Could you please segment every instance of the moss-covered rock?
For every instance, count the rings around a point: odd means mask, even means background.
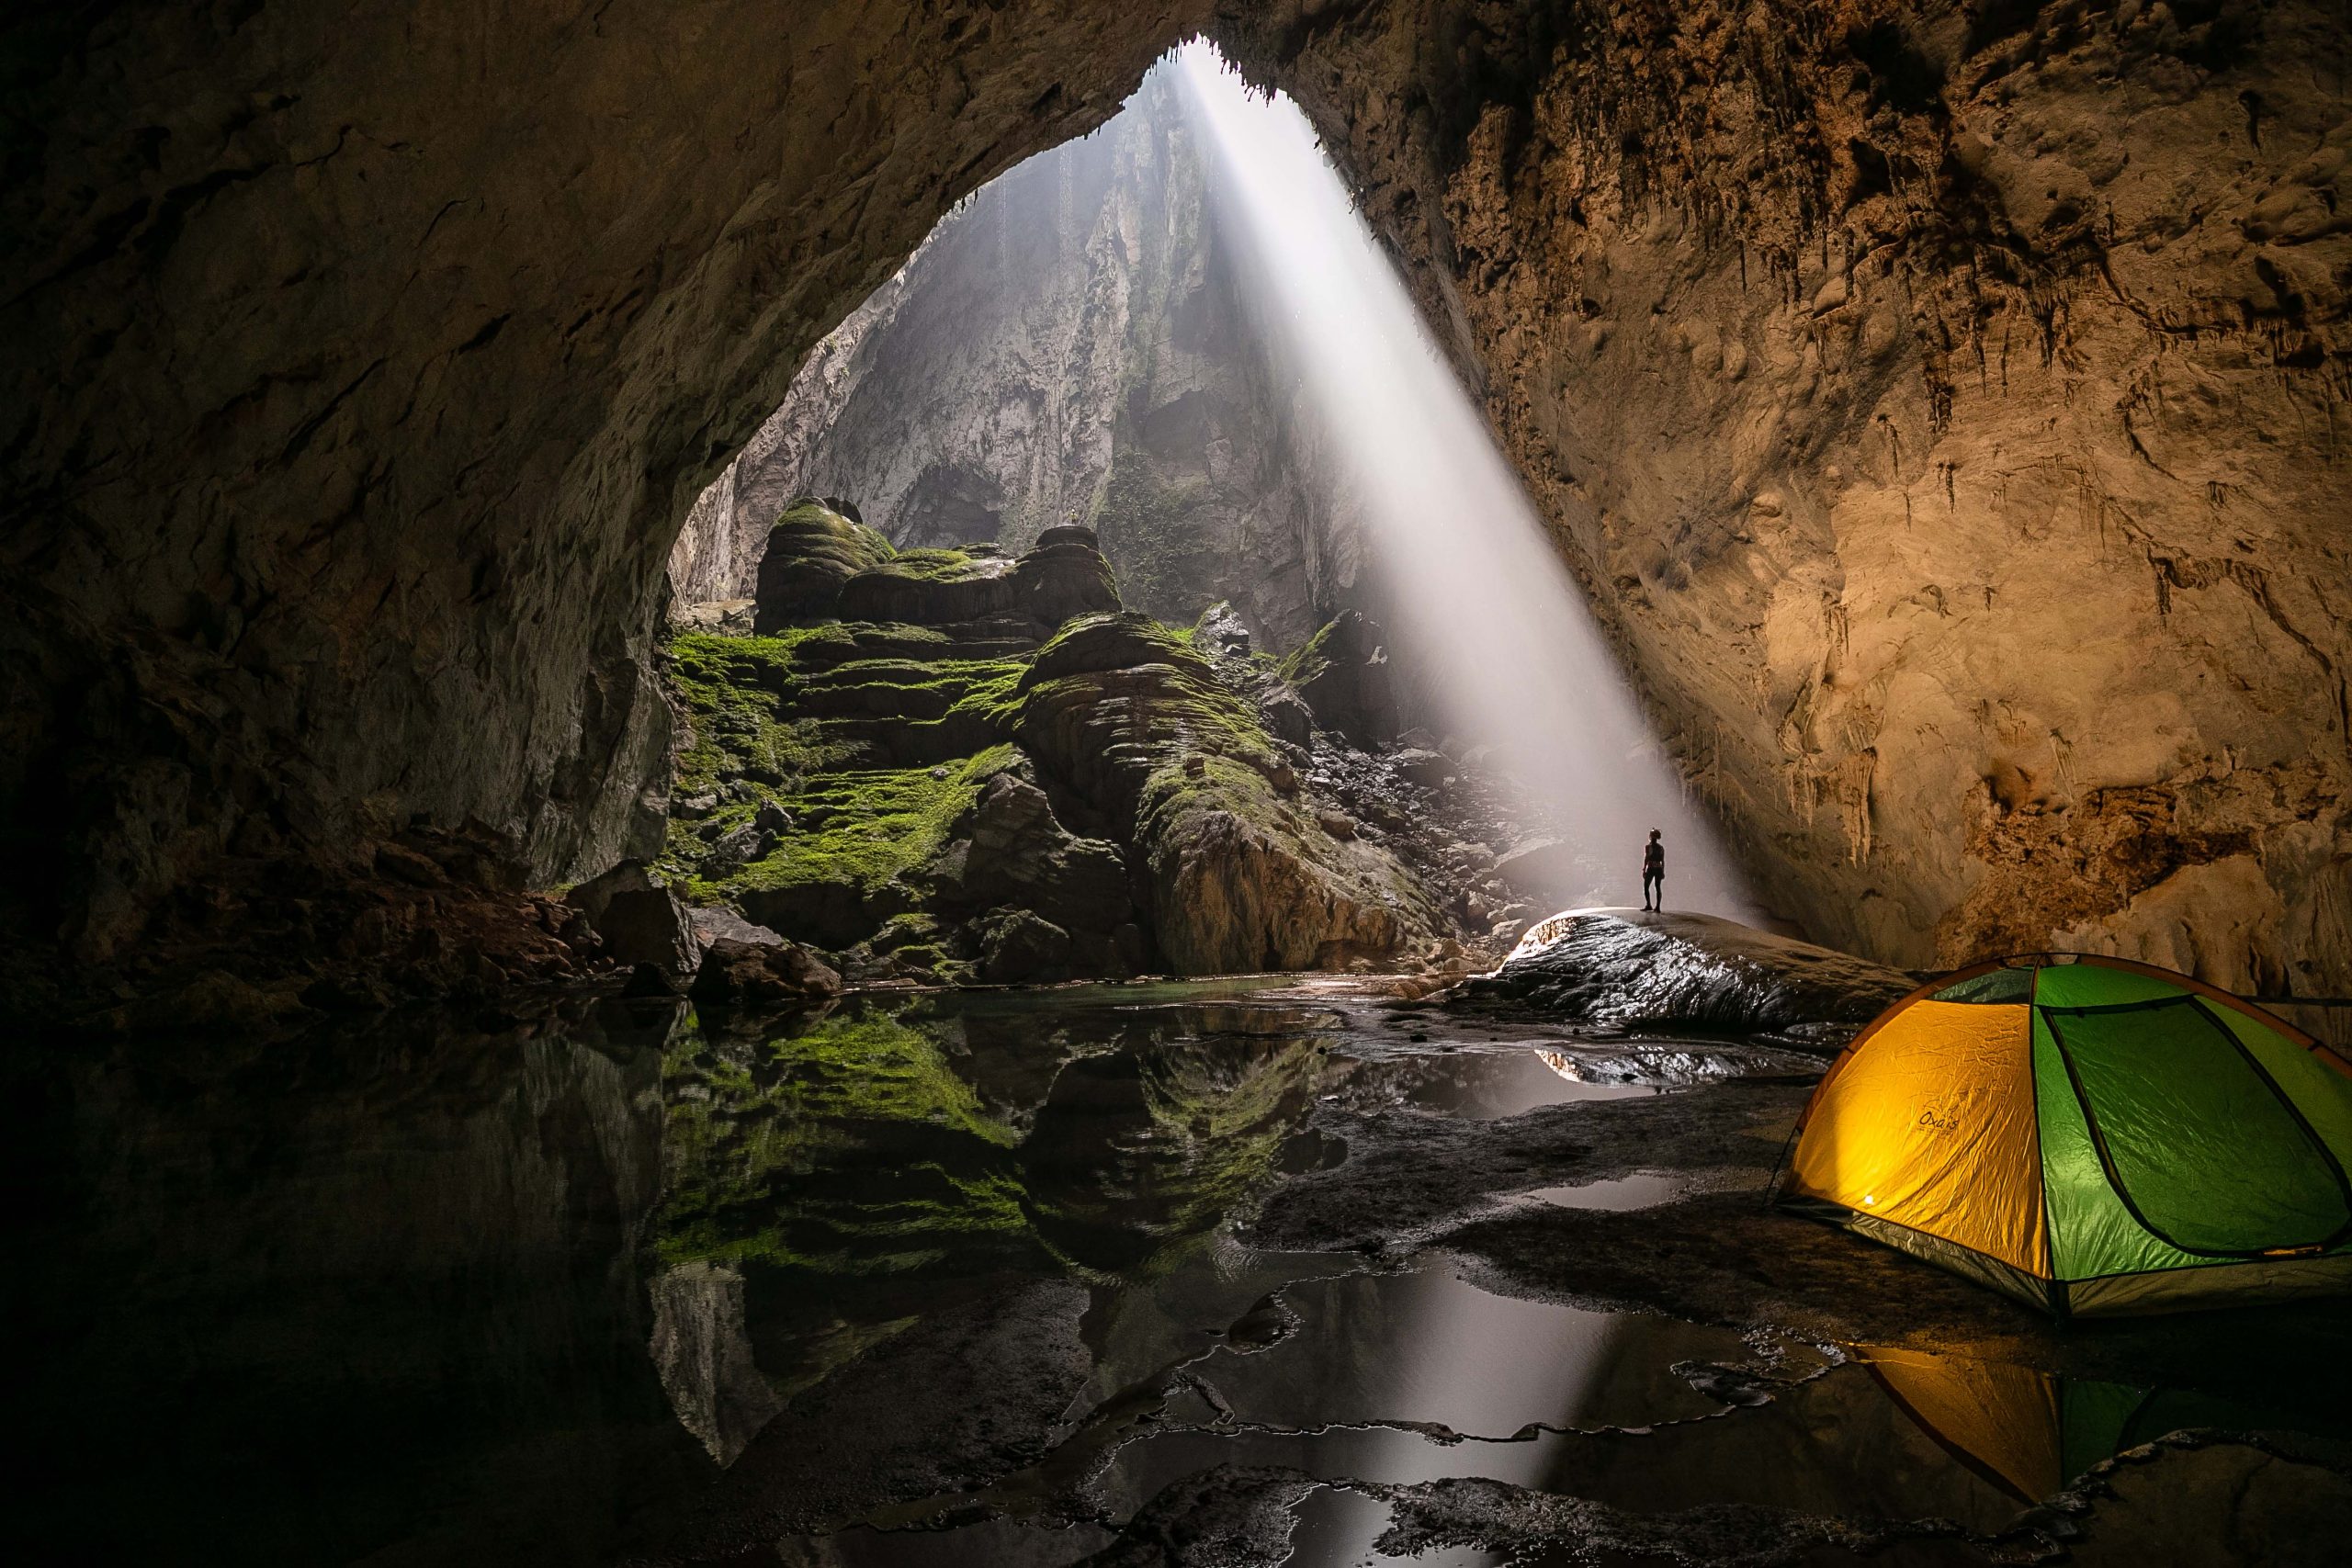
[[[1352,610],[1330,620],[1281,662],[1280,675],[1311,711],[1317,723],[1363,746],[1385,744],[1397,735],[1398,722],[1385,649],[1380,644],[1378,627]]]
[[[1120,608],[1116,584],[1091,531],[1074,525],[1046,529],[1035,547],[1013,559],[966,549],[910,549],[853,579],[842,588],[837,609],[845,619],[899,622],[937,627],[998,625],[993,629],[1042,637],[1076,615]]]
[[[881,535],[814,499],[802,499],[782,513],[770,532],[759,570],[755,592],[754,631],[763,634],[833,615],[843,586],[859,574],[888,563],[897,553]]]
[[[1304,788],[1301,750],[1267,730],[1264,698],[1287,694],[1272,660],[1223,641],[1212,660],[1190,633],[1118,611],[1115,586],[1089,530],[1064,525],[1013,561],[984,550],[907,550],[854,573],[833,593],[832,609],[863,616],[746,638],[682,633],[671,642],[671,671],[686,722],[663,872],[698,903],[727,903],[786,936],[842,953],[851,978],[1036,980],[1129,974],[1160,963],[1183,973],[1327,966],[1393,954],[1430,925],[1412,879],[1384,848],[1333,838]],[[847,520],[798,509],[807,536],[855,543]]]
[[[1332,838],[1304,795],[1295,763],[1264,728],[1253,705],[1226,684],[1185,637],[1138,615],[1090,616],[1072,623],[1040,652],[1020,682],[1019,739],[1040,763],[1121,830],[1146,874],[1148,905],[1159,945],[1173,969],[1189,974],[1337,966],[1354,960],[1385,958],[1429,931],[1430,918],[1409,873],[1382,848]]]

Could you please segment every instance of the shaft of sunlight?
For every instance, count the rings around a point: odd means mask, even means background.
[[[1487,428],[1426,330],[1399,276],[1355,209],[1304,115],[1286,96],[1254,94],[1204,40],[1179,50],[1182,101],[1214,173],[1210,184],[1272,324],[1268,352],[1301,386],[1330,451],[1344,464],[1394,605],[1388,633],[1411,666],[1424,672],[1446,724],[1464,741],[1495,745],[1509,768],[1550,805],[1572,847],[1544,890],[1563,904],[1628,904],[1638,886],[1642,847],[1651,828],[1663,830],[1668,852],[1667,887],[1676,906],[1753,919],[1756,912],[1731,862],[1637,706],[1583,598]]]

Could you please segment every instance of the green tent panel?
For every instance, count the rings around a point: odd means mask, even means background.
[[[1790,1198],[1877,1238],[2062,1314],[2156,1311],[2352,1287],[2352,1067],[2324,1045],[2261,1010],[2190,977],[2128,961],[2084,955],[2037,954],[1975,966],[1923,987],[1865,1029],[1826,1074],[1802,1118]]]

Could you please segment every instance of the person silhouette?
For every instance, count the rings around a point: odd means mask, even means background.
[[[1660,830],[1653,829],[1644,851],[1642,879],[1645,911],[1662,912],[1665,861]]]

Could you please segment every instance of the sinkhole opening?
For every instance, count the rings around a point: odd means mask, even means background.
[[[1377,960],[1408,937],[1503,944],[1561,908],[1646,904],[1650,842],[1662,845],[1670,908],[1761,919],[1714,827],[1705,759],[1654,735],[1555,535],[1501,453],[1465,378],[1476,358],[1435,337],[1397,259],[1367,225],[1305,114],[1286,96],[1252,89],[1204,39],[1171,51],[1103,127],[1023,163],[964,198],[894,275],[808,355],[776,412],[694,505],[669,561],[672,615],[688,684],[726,665],[700,638],[786,638],[795,674],[768,678],[775,711],[751,715],[707,702],[681,765],[669,848],[673,873],[834,948],[890,919],[924,916],[922,860],[969,836],[963,805],[856,798],[888,784],[825,784],[828,775],[922,768],[956,789],[996,790],[988,742],[1010,742],[1060,826],[1123,851],[1132,877],[1180,883],[1186,845],[1138,840],[1148,813],[1181,814],[1188,782],[1216,788],[1238,758],[1273,784],[1268,815],[1220,801],[1252,833],[1336,879],[1335,899],[1374,911],[1289,937],[1275,930],[1170,933],[1191,917],[1137,899],[1121,956],[1130,969],[1288,968]],[[1234,703],[1112,682],[1057,758],[1026,671],[1088,615],[1148,620],[1123,654],[1070,655],[1097,670],[1197,659]],[[796,859],[899,856],[916,896],[779,894],[763,864],[794,846],[755,828],[763,811],[777,833],[806,832],[812,816],[859,836]],[[825,691],[807,690],[811,657],[841,624],[917,628],[833,647]],[[1264,904],[1261,889],[1214,889],[1236,867],[1209,865],[1181,897]],[[990,673],[914,669],[944,660],[998,664]],[[1078,551],[1099,551],[1109,589],[1091,581]]]

